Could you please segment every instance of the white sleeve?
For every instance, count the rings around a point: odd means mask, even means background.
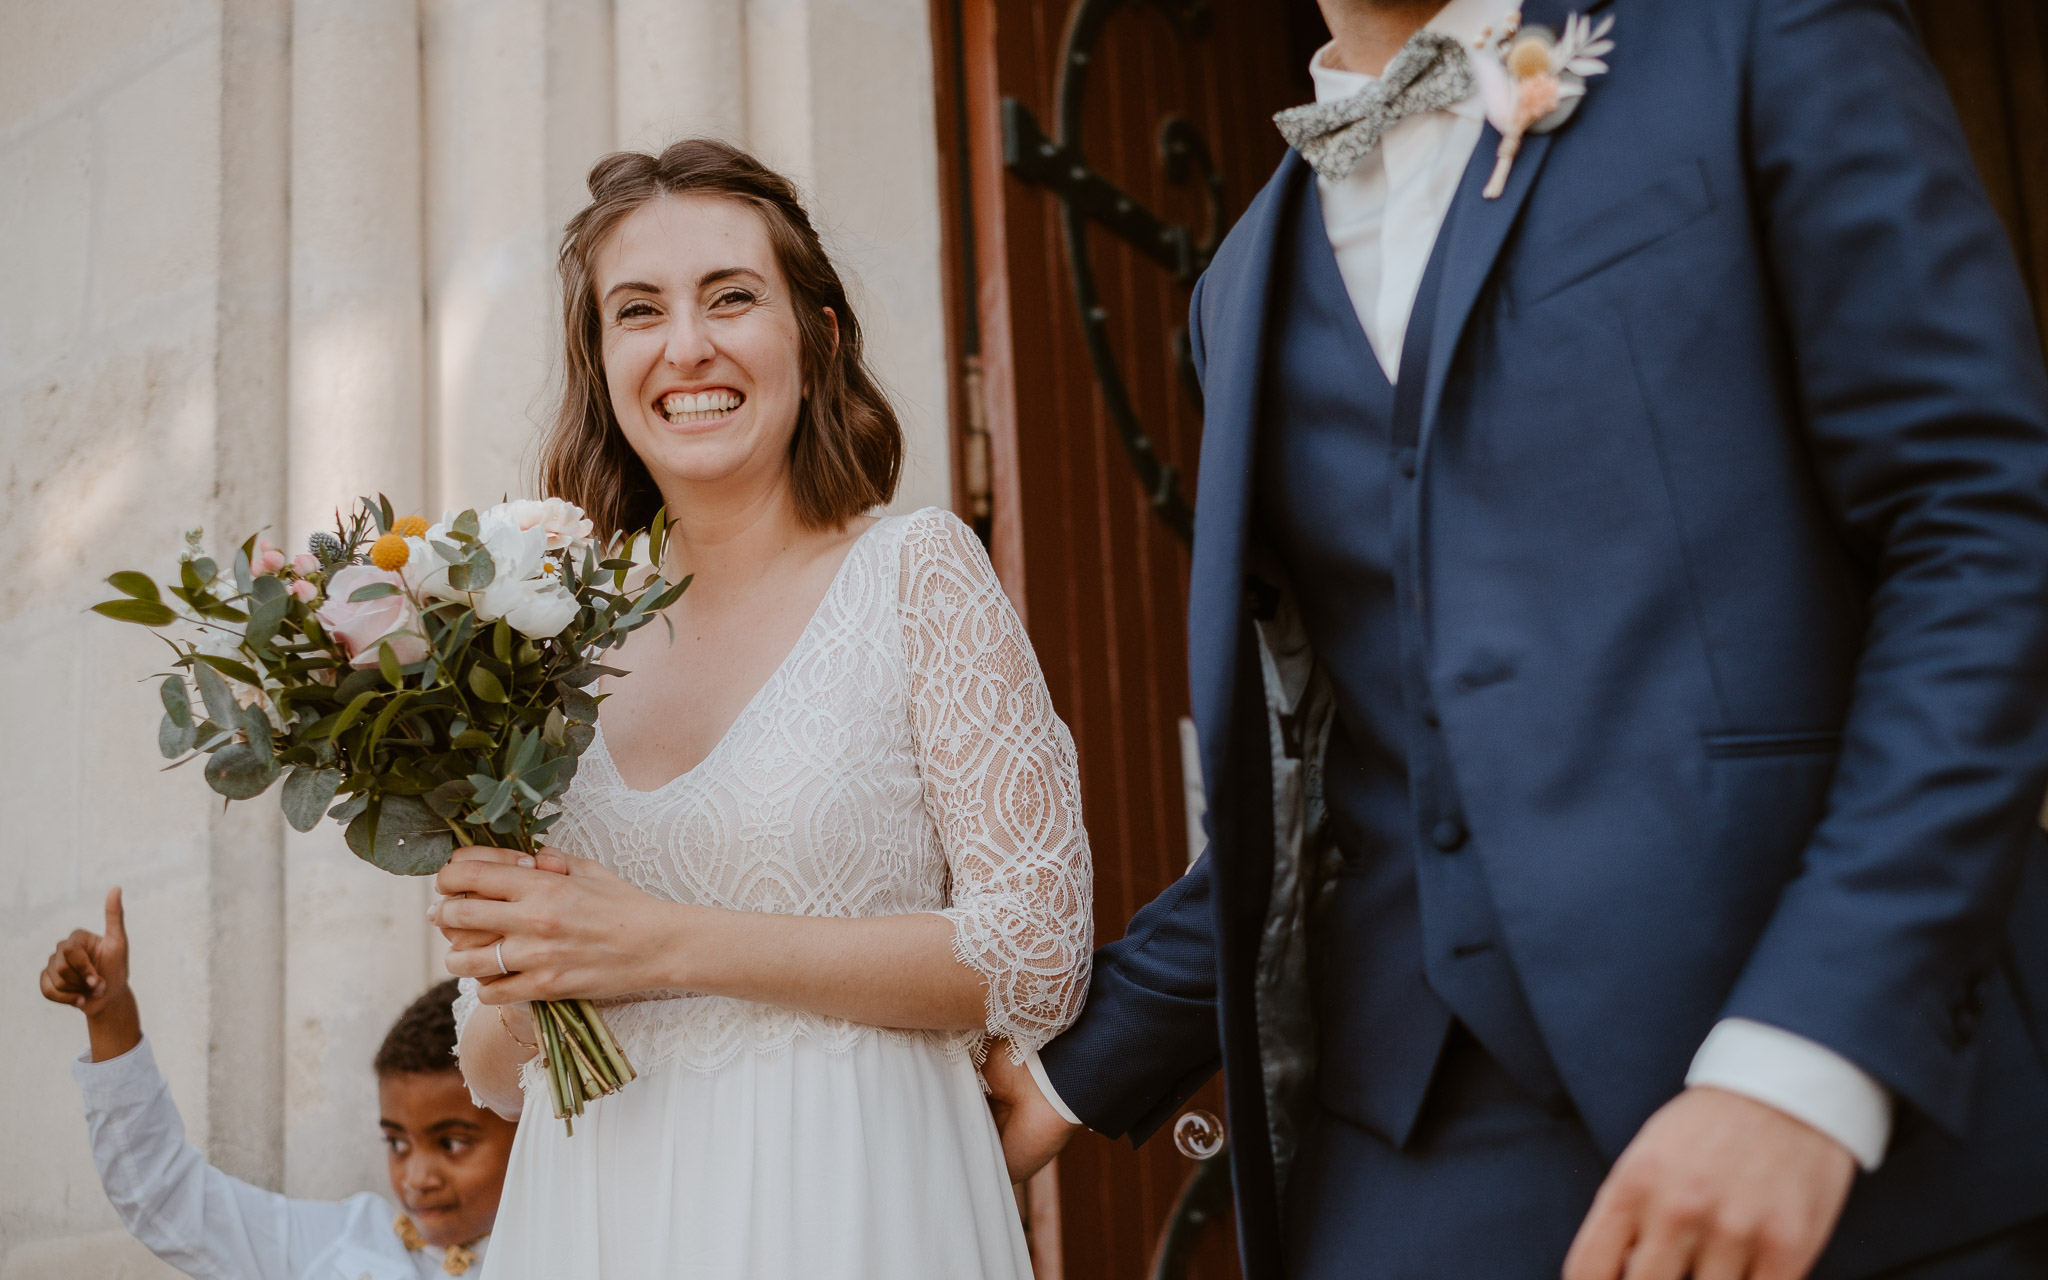
[[[947,918],[954,924],[956,957],[986,980],[988,1034],[1010,1039],[1017,1062],[1073,1023],[1086,997],[1092,951],[1092,863],[1081,811],[1078,767],[1071,735],[1056,713],[1026,632],[974,534],[957,518],[940,511],[912,516],[902,551],[902,605],[913,723],[928,808],[945,852],[951,878]]]
[[[1053,1086],[1043,1066],[1039,1053],[1035,1049],[1026,1056],[1025,1063],[1029,1073],[1045,1098],[1059,1116],[1070,1124],[1080,1126],[1084,1123],[1073,1113]]]
[[[202,1153],[185,1141],[181,1118],[146,1039],[130,1052],[100,1063],[78,1058],[71,1067],[83,1095],[93,1157],[108,1197],[127,1230],[156,1255],[188,1275],[215,1280],[257,1280],[298,1275],[348,1230],[350,1202],[294,1200],[240,1181],[208,1165]]]
[[[1731,1018],[1720,1021],[1702,1044],[1688,1072],[1685,1084],[1716,1087],[1761,1101],[1813,1127],[1848,1149],[1865,1172],[1875,1172],[1882,1163],[1893,1124],[1892,1101],[1886,1090],[1852,1062],[1824,1046],[1780,1028],[1745,1019]]]
[[[452,1011],[456,1034],[456,1053],[459,1069],[460,1049],[462,1038],[468,1024],[480,1005],[480,983],[474,978],[463,977],[458,980],[459,993],[452,1007]],[[486,1109],[492,1109],[469,1085],[465,1074],[464,1084],[474,1105]]]

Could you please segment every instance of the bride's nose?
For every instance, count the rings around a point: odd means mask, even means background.
[[[708,328],[700,317],[685,314],[678,315],[671,321],[663,354],[664,363],[676,369],[686,371],[700,367],[715,357],[717,351]]]

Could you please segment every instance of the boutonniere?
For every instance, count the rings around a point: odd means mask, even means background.
[[[1546,134],[1560,127],[1571,117],[1586,91],[1586,80],[1610,69],[1601,58],[1615,47],[1607,37],[1615,22],[1614,15],[1605,16],[1596,27],[1585,14],[1571,14],[1561,37],[1541,25],[1520,26],[1519,14],[1510,17],[1500,35],[1483,37],[1471,61],[1486,116],[1501,135],[1495,168],[1482,194],[1487,200],[1500,197],[1525,134]]]

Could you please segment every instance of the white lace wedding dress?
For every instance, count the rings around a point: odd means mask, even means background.
[[[1035,1049],[1073,1020],[1086,994],[1091,944],[1091,870],[1071,736],[1055,714],[1028,639],[974,535],[952,515],[931,509],[877,522],[857,540],[791,653],[700,765],[652,792],[626,787],[599,736],[584,756],[549,844],[602,862],[651,893],[673,900],[760,912],[851,917],[937,911],[954,923],[956,956],[987,980],[987,1033]],[[566,1138],[534,1068],[483,1280],[667,1280],[673,1278],[963,1280],[1030,1276],[1025,1244],[975,1064],[984,1034],[888,1030],[751,1002],[670,992],[599,1003],[641,1077],[588,1110]],[[458,1022],[475,1011],[474,984],[465,981]]]

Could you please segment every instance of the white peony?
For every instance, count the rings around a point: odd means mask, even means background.
[[[580,607],[576,598],[554,575],[545,575],[543,579],[521,584],[526,590],[518,601],[509,607],[503,617],[515,630],[532,639],[547,639],[557,635],[575,619]]]
[[[501,618],[529,639],[553,638],[575,618],[579,606],[549,559],[550,535],[546,515],[511,511],[520,504],[509,503],[478,513],[477,539],[493,560],[493,580],[481,591],[457,591],[448,581],[449,564],[434,546],[453,546],[447,532],[455,517],[446,516],[420,539],[408,540],[411,557],[405,571],[409,586],[426,597],[462,600],[473,608],[480,623],[493,623]],[[580,518],[582,513],[571,505],[550,499]],[[521,524],[521,515],[533,516],[530,523]]]
[[[579,551],[593,541],[594,524],[578,506],[556,496],[543,499],[525,499],[510,501],[493,508],[488,514],[499,514],[511,520],[524,530],[539,528],[545,531],[548,551],[556,551],[573,548]]]

